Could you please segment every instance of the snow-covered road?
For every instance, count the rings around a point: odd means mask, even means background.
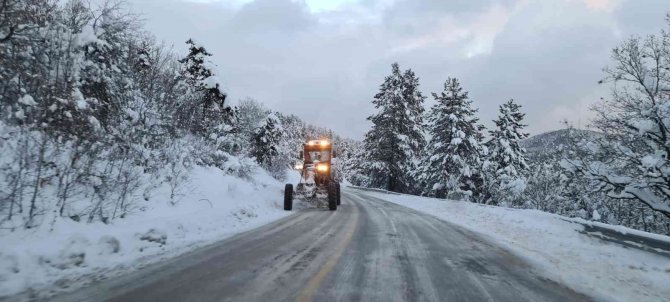
[[[536,273],[533,268],[523,260],[480,235],[427,214],[375,198],[369,193],[352,189],[344,189],[342,204],[335,213],[324,209],[306,209],[276,222],[184,255],[164,263],[160,263],[122,277],[100,282],[79,291],[55,299],[63,301],[96,301],[107,299],[118,301],[394,301],[578,301],[590,299]]]
[[[495,245],[505,248],[526,261],[541,275],[554,281],[586,294],[599,301],[670,301],[670,237],[661,235],[648,233],[623,227],[565,217],[535,210],[517,209],[484,205],[468,202],[438,199],[376,191],[366,191],[368,195],[383,199],[430,215],[474,232]]]

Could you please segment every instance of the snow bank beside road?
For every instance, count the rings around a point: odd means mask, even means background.
[[[262,225],[286,216],[291,213],[283,211],[283,184],[278,182],[261,169],[257,170],[251,181],[225,175],[216,168],[197,167],[192,170],[187,192],[177,205],[171,207],[168,188],[160,188],[150,201],[142,204],[144,208],[124,219],[116,219],[111,224],[74,222],[68,219],[58,219],[51,229],[51,223],[45,223],[39,228],[30,230],[4,231],[0,234],[0,297],[35,289],[40,297],[46,294],[46,290],[61,290],[66,287],[76,287],[94,280],[124,273],[150,263],[175,256],[196,248]]]
[[[622,246],[579,233],[585,229],[583,225],[567,221],[564,217],[535,210],[523,210],[489,206],[457,201],[444,200],[404,195],[395,195],[378,192],[366,192],[365,194],[433,215],[439,218],[477,232],[483,234],[530,261],[546,276],[556,281],[599,299],[610,301],[670,301],[670,258],[660,255]],[[655,239],[664,239],[670,241],[670,237],[654,235]],[[638,234],[642,232],[629,230]]]

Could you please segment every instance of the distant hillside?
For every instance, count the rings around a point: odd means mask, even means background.
[[[521,147],[526,149],[528,158],[532,161],[542,160],[548,157],[551,157],[563,151],[568,145],[570,141],[571,130],[573,135],[582,135],[594,137],[600,135],[600,133],[590,130],[576,129],[562,129],[559,130],[542,133],[528,138],[520,142]]]

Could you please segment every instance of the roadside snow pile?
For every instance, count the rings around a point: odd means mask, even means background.
[[[46,223],[38,228],[11,232],[4,230],[0,233],[0,297],[13,295],[27,290],[39,292],[41,297],[48,291],[76,287],[95,280],[120,274],[160,260],[176,256],[193,249],[276,220],[291,214],[282,210],[283,185],[259,168],[249,180],[225,175],[220,169],[196,166],[190,173],[189,189],[179,203],[170,206],[170,190],[168,186],[159,188],[155,195],[136,212],[123,219],[113,220],[111,224],[75,222],[69,219],[58,219],[50,230],[52,224]]]
[[[670,258],[661,255],[619,245],[579,233],[584,230],[584,226],[560,216],[535,210],[523,210],[489,206],[465,202],[445,200],[404,195],[395,195],[377,192],[367,192],[366,194],[423,212],[482,234],[490,238],[533,263],[548,278],[600,299],[610,301],[670,301]],[[646,233],[622,227],[614,227],[621,233],[644,234],[648,237],[670,242],[670,237]]]

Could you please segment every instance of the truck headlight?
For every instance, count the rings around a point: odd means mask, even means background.
[[[322,172],[327,172],[329,168],[328,165],[322,164],[324,165],[317,165],[317,171]]]
[[[298,163],[300,164],[297,164],[293,167],[297,170],[302,170],[304,166],[302,165],[304,164]]]

